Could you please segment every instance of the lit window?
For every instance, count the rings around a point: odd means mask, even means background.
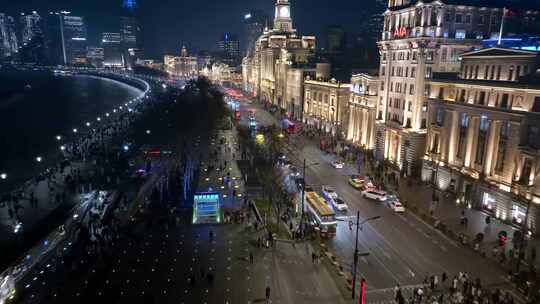
[[[458,39],[465,39],[466,37],[466,31],[464,30],[456,30],[455,38]]]

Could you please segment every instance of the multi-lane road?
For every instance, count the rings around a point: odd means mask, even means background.
[[[494,264],[464,248],[428,225],[411,213],[397,214],[385,204],[367,199],[362,197],[361,192],[348,185],[348,177],[352,174],[363,174],[355,166],[348,164],[342,169],[335,169],[331,164],[335,157],[319,150],[317,144],[300,135],[292,135],[287,148],[287,154],[294,164],[300,167],[304,159],[308,163],[318,163],[318,165],[307,167],[305,180],[316,189],[320,191],[322,185],[332,185],[340,197],[348,203],[349,211],[337,214],[344,222],[338,222],[337,236],[327,242],[332,251],[337,255],[346,268],[352,269],[355,235],[349,228],[347,221],[360,212],[360,220],[375,216],[381,216],[381,219],[364,224],[359,234],[359,252],[369,252],[368,256],[359,257],[358,274],[367,280],[367,300],[391,300],[394,294],[393,288],[399,283],[406,292],[422,283],[427,276],[438,275],[439,279],[444,271],[451,278],[461,272],[467,272],[474,278],[481,278],[482,284],[505,289],[510,285],[505,278],[505,273]],[[280,124],[276,118],[256,104],[243,104],[240,111],[254,110],[256,119],[260,125]]]

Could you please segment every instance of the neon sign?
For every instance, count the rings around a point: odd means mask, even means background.
[[[393,33],[394,38],[400,38],[407,37],[409,33],[409,29],[405,27],[399,27],[394,30],[394,35]]]

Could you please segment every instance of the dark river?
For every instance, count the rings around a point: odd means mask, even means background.
[[[96,117],[104,117],[106,112],[112,112],[113,108],[139,95],[141,91],[137,89],[115,81],[85,76],[56,76],[51,72],[30,71],[0,70],[0,173],[6,173],[8,177],[4,180],[0,179],[0,193],[13,189],[37,174],[58,159],[60,155],[60,144],[73,138],[73,127],[84,132],[86,120],[97,124]],[[38,155],[44,159],[40,164],[35,160]],[[62,135],[62,140],[57,142],[56,135]]]

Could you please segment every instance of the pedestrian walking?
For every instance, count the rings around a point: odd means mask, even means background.
[[[267,286],[265,290],[265,294],[266,302],[267,304],[270,303],[270,294],[271,290],[269,286]]]

